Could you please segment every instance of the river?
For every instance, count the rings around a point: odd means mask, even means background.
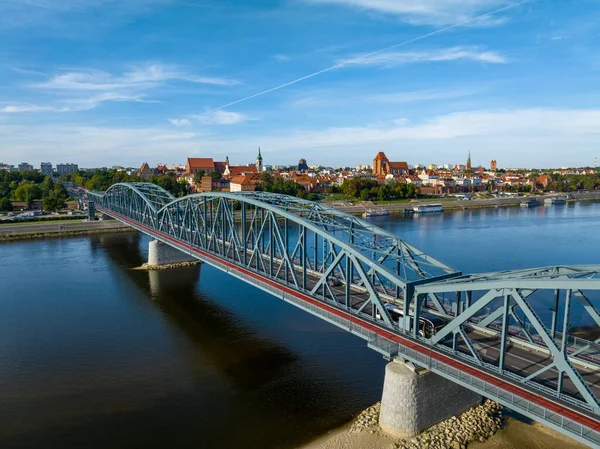
[[[0,447],[7,448],[291,448],[345,422],[380,398],[385,361],[359,339],[207,265],[150,273],[136,269],[146,260],[148,237],[134,233],[0,243]],[[374,222],[464,273],[563,264],[598,264],[600,203],[585,202],[563,206],[466,210],[429,216],[377,218]]]

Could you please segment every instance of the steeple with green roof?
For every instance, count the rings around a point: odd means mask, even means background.
[[[256,164],[257,170],[259,173],[263,171],[263,160],[261,155],[260,146],[258,148],[258,154],[256,160]]]

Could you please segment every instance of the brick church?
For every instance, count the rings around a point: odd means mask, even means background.
[[[373,161],[373,174],[378,175],[386,175],[390,174],[394,176],[407,176],[409,173],[408,163],[404,162],[390,162],[384,152],[379,152],[376,156]]]

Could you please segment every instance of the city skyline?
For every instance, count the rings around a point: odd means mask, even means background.
[[[473,164],[488,167],[493,158],[501,168],[593,166],[599,140],[597,130],[600,120],[595,73],[598,69],[593,43],[599,32],[594,26],[600,12],[597,3],[584,0],[574,5],[537,1],[480,0],[473,2],[415,0],[401,4],[392,0],[294,0],[275,2],[206,1],[201,5],[174,0],[132,1],[122,6],[99,0],[58,0],[51,3],[8,0],[0,6],[0,36],[12,45],[0,54],[0,161],[16,164],[25,160],[39,167],[38,161],[73,161],[84,167],[112,165],[138,166],[141,161],[179,163],[187,157],[211,156],[245,163],[253,160],[255,148],[260,144],[266,164],[286,165],[305,157],[310,163],[343,167],[370,163],[372,153],[384,151],[390,159],[418,163],[460,163],[470,150]]]

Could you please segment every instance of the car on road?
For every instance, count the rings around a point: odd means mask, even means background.
[[[328,281],[330,286],[339,286],[343,285],[343,284],[342,280],[336,277],[330,277]]]

